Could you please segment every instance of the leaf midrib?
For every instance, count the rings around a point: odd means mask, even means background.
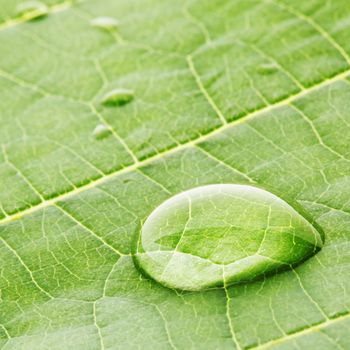
[[[38,204],[24,210],[22,210],[6,216],[0,220],[0,225],[2,225],[30,214],[38,210],[54,205],[56,202],[64,200],[104,183],[116,176],[131,172],[136,170],[153,162],[180,151],[196,145],[209,139],[226,130],[243,123],[250,119],[255,118],[280,107],[289,105],[290,103],[324,87],[345,79],[350,75],[350,68],[344,71],[311,86],[279,101],[249,113],[236,120],[231,121],[212,130],[207,133],[192,139],[184,143],[156,154],[150,157],[118,170],[106,175],[100,177],[80,187],[78,187],[73,190],[45,200]]]

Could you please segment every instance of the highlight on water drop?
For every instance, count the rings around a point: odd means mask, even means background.
[[[27,20],[37,19],[43,17],[47,15],[49,11],[47,5],[39,1],[27,1],[21,3],[17,5],[16,9],[17,15],[18,15]]]
[[[109,17],[101,16],[103,17],[97,17],[91,20],[90,23],[92,26],[103,29],[108,30],[110,30],[117,29],[119,25],[119,21],[113,18]]]
[[[264,74],[269,75],[267,74],[272,74],[278,71],[278,66],[276,63],[272,62],[266,62],[268,63],[263,63],[259,65],[258,66],[258,71],[260,74]]]
[[[184,290],[195,291],[216,287],[248,282],[261,276],[287,268],[299,263],[316,253],[323,246],[323,232],[298,209],[277,196],[267,191],[250,185],[219,184],[199,187],[178,194],[162,203],[151,213],[142,226],[135,250],[134,259],[136,265],[147,275],[167,287]]]
[[[122,88],[118,88],[109,92],[102,97],[101,102],[103,105],[108,106],[121,106],[126,104],[132,101],[134,97],[134,91],[129,89]]]
[[[98,124],[93,131],[93,133],[94,137],[98,140],[101,140],[109,136],[112,132],[112,131],[109,127],[104,124]]]

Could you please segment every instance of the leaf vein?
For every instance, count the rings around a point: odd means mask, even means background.
[[[322,81],[302,91],[288,97],[267,107],[265,107],[247,114],[241,118],[220,126],[219,127],[182,144],[151,156],[141,161],[136,165],[134,164],[115,171],[105,176],[92,181],[85,185],[78,187],[74,190],[61,194],[56,197],[42,201],[42,202],[24,210],[12,214],[0,220],[0,225],[8,222],[46,207],[52,205],[57,202],[68,198],[84,191],[95,187],[99,184],[103,183],[116,176],[136,170],[139,166],[143,166],[157,160],[201,143],[222,132],[237,125],[244,123],[248,120],[252,119],[280,107],[288,105],[295,100],[300,98],[312,92],[320,89],[331,84],[344,79],[349,75],[350,70],[347,70],[332,77]]]
[[[302,13],[294,8],[280,2],[281,1],[274,0],[270,0],[274,3],[281,8],[285,10],[296,17],[302,21],[306,22],[316,30],[333,48],[337,50],[346,61],[350,66],[350,58],[344,49],[344,48],[339,45],[332,36],[310,17]]]
[[[44,294],[50,299],[54,299],[54,298],[51,294],[41,287],[39,283],[36,280],[33,274],[33,273],[27,265],[23,260],[21,256],[18,253],[4,238],[0,236],[0,240],[4,245],[17,259],[27,272],[29,275],[33,283],[38,290]]]
[[[57,208],[69,218],[73,221],[79,226],[81,227],[86,231],[87,231],[98,240],[105,246],[109,248],[114,252],[120,256],[125,256],[129,254],[125,254],[119,251],[108,243],[102,237],[98,235],[88,227],[77,219],[69,212],[65,209],[58,203],[54,203],[55,207]]]
[[[263,344],[251,347],[248,347],[249,350],[262,350],[267,349],[271,346],[282,343],[300,336],[306,335],[315,331],[315,332],[323,329],[333,324],[341,321],[346,319],[350,317],[350,312],[348,312],[337,316],[326,321],[320,322],[311,326],[310,327],[301,329],[291,333],[289,333],[285,336],[273,339]]]
[[[225,117],[212,98],[204,86],[204,85],[196,69],[191,55],[187,55],[186,59],[191,73],[195,79],[196,82],[199,89],[219,118],[223,126],[228,124]]]

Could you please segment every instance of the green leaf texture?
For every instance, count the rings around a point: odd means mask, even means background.
[[[350,79],[350,4],[348,0],[273,0],[196,0],[183,1],[157,0],[99,0],[69,1],[47,0],[48,16],[29,21],[17,15],[18,0],[0,0],[0,300],[0,350],[72,349],[76,350],[107,349],[350,349]],[[134,266],[131,254],[132,242],[142,223],[155,208],[173,195],[193,187],[214,183],[245,183],[274,189],[303,207],[325,232],[325,245],[319,253],[294,269],[248,284],[199,292],[180,292],[165,288],[142,275]],[[116,88],[133,91],[133,100],[122,106],[108,106],[100,103]],[[91,25],[90,21],[100,16],[118,19],[118,28],[109,30]],[[93,131],[102,127],[108,131],[104,137],[96,138]]]

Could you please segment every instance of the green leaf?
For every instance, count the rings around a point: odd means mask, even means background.
[[[48,6],[47,15],[30,21],[18,12],[19,0],[0,0],[0,143],[0,349],[257,349],[350,349],[350,201],[350,88],[348,76],[350,72],[350,6],[348,1],[259,1],[201,1],[119,0],[41,1]],[[321,251],[293,269],[246,284],[197,292],[181,292],[164,287],[140,273],[133,263],[132,246],[142,224],[154,209],[174,195],[197,186],[220,183],[240,183],[273,189],[288,201],[297,202],[325,232],[325,242]],[[113,91],[130,91],[122,105]],[[104,105],[105,96],[111,96],[117,103]],[[95,25],[97,18],[107,18],[109,24]]]

